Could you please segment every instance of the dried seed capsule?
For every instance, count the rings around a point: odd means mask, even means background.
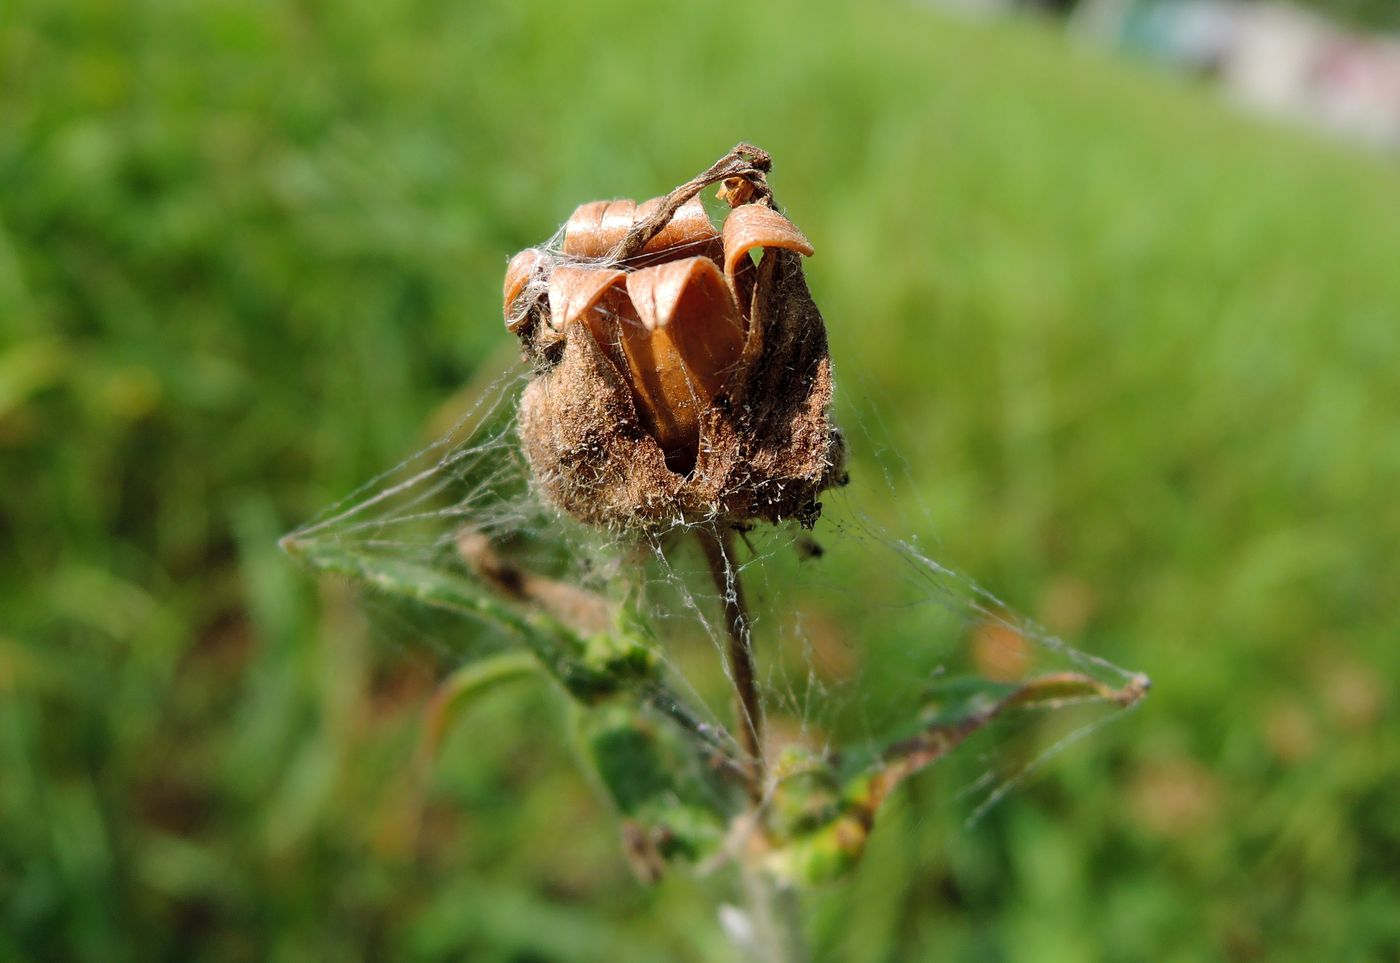
[[[557,506],[585,522],[623,529],[646,529],[702,520],[816,520],[819,494],[841,476],[842,442],[828,415],[832,384],[824,323],[807,289],[799,257],[814,253],[805,236],[774,208],[766,180],[766,155],[742,144],[708,171],[665,197],[644,202],[602,201],[581,205],[568,220],[559,253],[530,248],[509,265],[504,291],[508,328],[518,335],[537,371],[521,399],[519,431],[540,490]],[[704,185],[725,181],[721,196],[736,205],[716,232],[696,194]],[[765,255],[757,264],[747,255],[761,247]]]

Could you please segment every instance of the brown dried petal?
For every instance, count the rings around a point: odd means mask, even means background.
[[[761,204],[746,204],[732,210],[723,226],[724,263],[725,273],[733,288],[735,284],[735,276],[742,260],[753,248],[780,248],[795,251],[805,256],[810,256],[815,252],[807,238],[783,215]]]
[[[639,413],[677,471],[688,472],[698,452],[701,414],[724,389],[726,378],[739,362],[745,341],[745,324],[716,265],[706,257],[696,257],[638,270],[627,275],[627,290],[640,324],[621,325],[622,345],[629,367]]]

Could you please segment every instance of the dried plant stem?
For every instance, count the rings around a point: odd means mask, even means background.
[[[646,243],[667,225],[680,207],[710,184],[737,178],[748,181],[752,190],[767,194],[766,175],[771,169],[772,161],[767,152],[751,144],[741,142],[714,164],[711,168],[670,192],[654,212],[634,225],[622,239],[610,255],[609,260],[618,261],[632,257],[644,247]]]
[[[748,613],[741,580],[733,561],[732,543],[728,532],[712,524],[698,527],[697,532],[713,580],[723,601],[729,671],[734,690],[741,742],[748,757],[746,779],[749,796],[756,807],[762,802],[765,773],[762,745],[763,713],[756,682]]]
[[[740,575],[735,564],[730,531],[711,524],[696,529],[713,580],[723,602],[728,664],[734,690],[741,742],[747,756],[746,786],[755,815],[763,803],[766,772],[762,747],[763,713],[756,681],[748,611]],[[804,963],[807,959],[796,892],[779,884],[759,866],[745,863],[740,870],[752,931],[749,942],[739,948],[757,963]]]

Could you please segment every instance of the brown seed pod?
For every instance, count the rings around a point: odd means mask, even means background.
[[[828,413],[833,384],[824,322],[806,286],[801,259],[814,251],[800,231],[776,209],[766,178],[770,160],[760,149],[741,144],[701,175],[667,195],[638,205],[629,200],[582,204],[568,220],[558,249],[532,248],[515,255],[506,272],[504,295],[507,328],[519,337],[535,372],[519,403],[520,435],[536,481],[549,501],[583,522],[618,529],[656,529],[679,524],[795,519],[810,527],[819,513],[818,495],[842,477],[843,442]],[[713,228],[697,194],[717,181],[731,209],[720,231]]]

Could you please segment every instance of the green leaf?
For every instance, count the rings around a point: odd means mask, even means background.
[[[997,683],[974,677],[954,679],[939,686],[928,704],[920,727],[908,736],[891,740],[871,758],[870,749],[840,767],[848,774],[841,780],[834,762],[811,757],[787,763],[788,773],[780,769],[769,822],[774,848],[767,860],[770,871],[787,882],[814,886],[841,876],[858,862],[880,807],[900,783],[948,755],[967,738],[1009,711],[1029,709],[1053,710],[1085,702],[1108,702],[1127,708],[1143,697],[1150,684],[1145,676],[1135,676],[1117,689],[1081,673],[1065,672],[1042,676],[1020,684]],[[839,797],[833,802],[833,785],[840,785]]]
[[[580,710],[576,722],[584,757],[624,819],[624,848],[639,877],[654,882],[667,864],[677,859],[696,862],[714,853],[723,843],[726,825],[743,806],[743,795],[715,782],[692,740],[678,737],[682,732],[655,714],[618,701]]]

